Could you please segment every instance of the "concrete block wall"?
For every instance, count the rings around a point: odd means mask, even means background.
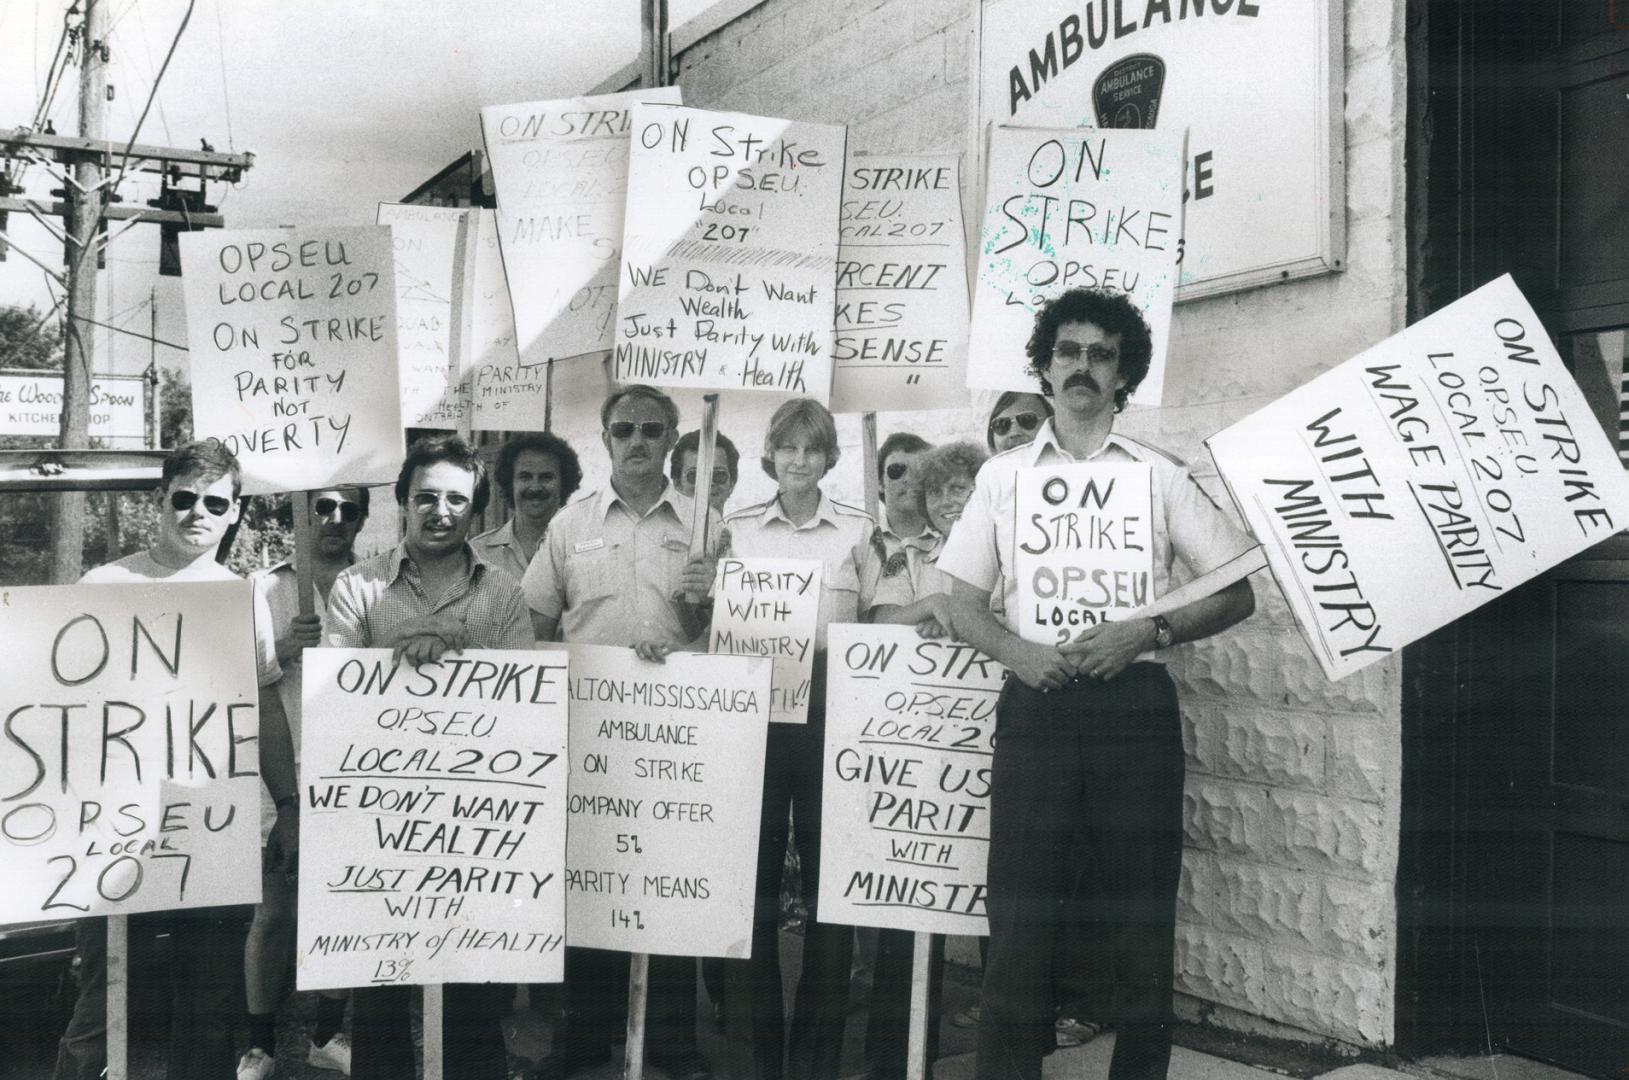
[[[1400,765],[1399,672],[1395,659],[1333,685],[1323,677],[1270,576],[1257,575],[1258,614],[1228,634],[1182,649],[1171,665],[1184,702],[1189,774],[1185,805],[1187,840],[1177,939],[1177,984],[1189,1012],[1255,1020],[1349,1043],[1376,1046],[1392,1041]],[[1175,313],[1165,406],[1123,416],[1122,428],[1185,457],[1219,503],[1228,505],[1202,439],[1403,326],[1405,306],[1403,187],[1404,61],[1402,0],[1347,0],[1345,14],[1347,262],[1344,272],[1180,305]],[[750,7],[738,0],[722,24],[675,57],[687,104],[848,125],[850,150],[964,151],[976,73],[970,0],[772,0]],[[987,396],[971,410],[879,415],[879,432],[911,429],[934,441],[982,437]],[[776,403],[729,404],[722,430],[744,436],[741,499],[767,497],[774,489],[755,465],[764,420]],[[829,482],[837,497],[859,499],[859,423],[847,416],[839,423],[846,458]],[[593,420],[586,417],[581,438],[591,481],[604,472]],[[699,419],[695,399],[685,399],[686,419]]]

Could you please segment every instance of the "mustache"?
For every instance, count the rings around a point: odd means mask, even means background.
[[[1101,388],[1097,381],[1087,371],[1078,371],[1068,376],[1063,383],[1063,388],[1067,389],[1073,386],[1083,386],[1095,392],[1100,392]]]

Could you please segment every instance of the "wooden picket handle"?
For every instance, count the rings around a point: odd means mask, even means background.
[[[631,953],[630,957],[628,1011],[626,1031],[623,1080],[642,1080],[644,1067],[646,1032],[646,1015],[648,996],[650,955],[646,953]]]
[[[697,455],[697,476],[689,551],[691,558],[704,557],[707,551],[711,480],[718,426],[719,396],[716,392],[704,395],[704,410]],[[697,604],[705,597],[687,594],[686,599],[688,603]]]
[[[885,524],[881,517],[879,485],[877,471],[877,427],[876,412],[868,411],[861,415],[865,508],[880,528]]]
[[[933,940],[932,933],[916,932],[912,934],[913,955],[906,1080],[925,1080],[927,1065],[926,1054],[927,1028],[929,1013],[930,965]]]
[[[128,916],[120,914],[106,916],[105,969],[106,1005],[106,1077],[110,1080],[128,1080],[128,1011],[129,955]]]

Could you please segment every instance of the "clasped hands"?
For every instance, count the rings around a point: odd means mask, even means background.
[[[393,662],[399,663],[404,659],[414,667],[437,662],[446,654],[461,652],[469,647],[470,641],[467,627],[462,619],[449,614],[422,615],[408,620],[396,629],[387,644],[393,649]]]
[[[1025,641],[1018,646],[1009,668],[1026,686],[1043,691],[1061,688],[1075,678],[1083,676],[1107,681],[1116,677],[1140,655],[1154,646],[1157,631],[1152,618],[1137,618],[1125,621],[1101,623],[1086,628],[1072,640],[1060,646]]]

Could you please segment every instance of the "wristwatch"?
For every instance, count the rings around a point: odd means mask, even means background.
[[[1164,615],[1155,615],[1152,620],[1156,630],[1155,649],[1167,649],[1173,644],[1174,638],[1173,630]]]

